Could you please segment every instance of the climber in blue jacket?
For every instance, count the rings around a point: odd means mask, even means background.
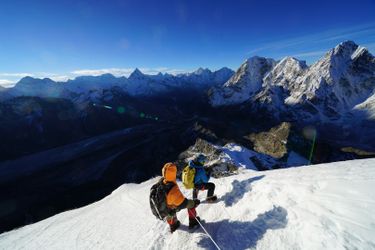
[[[215,184],[209,181],[210,176],[211,172],[209,168],[205,168],[204,165],[206,158],[203,154],[199,154],[194,160],[190,161],[189,160],[189,165],[191,168],[195,168],[194,186],[193,191],[193,199],[197,199],[198,194],[199,190],[208,190],[206,201],[209,202],[213,202],[217,200],[217,196],[215,195],[214,194],[215,188]]]

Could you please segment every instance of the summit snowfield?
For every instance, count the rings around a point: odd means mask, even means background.
[[[375,194],[373,190],[375,183],[375,159],[366,159],[260,172],[241,168],[238,175],[213,180],[217,187],[216,192],[220,200],[214,204],[202,203],[197,209],[199,216],[206,221],[202,224],[221,249],[375,249]],[[191,231],[187,228],[188,220],[186,211],[179,212],[178,217],[182,224],[176,232],[171,234],[166,223],[158,220],[151,214],[148,197],[150,188],[158,179],[154,178],[141,184],[124,184],[107,197],[88,206],[59,214],[40,222],[17,229],[0,235],[0,249],[215,249],[214,245],[201,228]],[[179,182],[181,190],[189,197],[191,191],[184,190]],[[201,193],[199,198],[204,198],[205,193]]]

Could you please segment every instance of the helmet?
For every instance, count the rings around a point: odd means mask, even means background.
[[[177,181],[176,180],[176,176],[177,168],[175,164],[173,163],[166,163],[163,168],[162,170],[162,174],[166,181],[173,182]]]
[[[200,154],[195,158],[195,162],[200,163],[201,165],[205,165],[204,164],[206,160],[206,156],[202,154]]]

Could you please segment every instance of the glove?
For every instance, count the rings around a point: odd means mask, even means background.
[[[205,170],[207,177],[210,177],[213,169],[211,168],[213,167],[206,167]]]
[[[197,207],[200,203],[200,200],[198,199],[194,199],[195,206],[193,207]]]

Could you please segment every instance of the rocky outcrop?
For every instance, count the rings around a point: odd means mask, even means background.
[[[189,161],[193,159],[199,154],[203,154],[207,157],[207,161],[205,166],[212,169],[212,176],[216,177],[227,176],[236,173],[239,166],[237,166],[231,162],[224,161],[223,151],[218,147],[212,144],[205,140],[198,138],[195,143],[195,144],[190,147],[185,151],[180,154],[177,161],[177,165],[180,171],[187,165]]]
[[[363,150],[351,147],[345,147],[340,150],[347,153],[353,153],[359,156],[364,157],[373,157],[375,156],[375,152],[370,152]]]
[[[288,150],[286,146],[290,132],[291,124],[286,122],[284,122],[277,127],[271,128],[269,132],[253,133],[248,136],[244,137],[248,139],[254,144],[254,150],[257,152],[269,155],[275,158],[281,158],[287,154]]]

